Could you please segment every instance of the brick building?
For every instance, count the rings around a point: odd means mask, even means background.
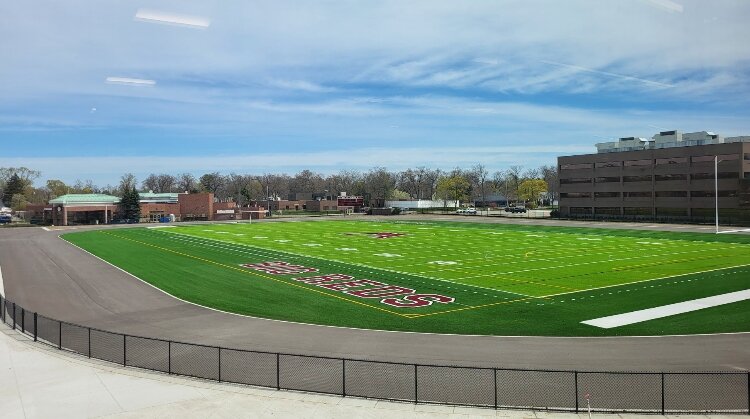
[[[235,202],[215,202],[213,193],[197,193],[193,194],[179,193],[159,193],[145,192],[140,194],[141,222],[156,222],[173,217],[179,221],[203,220],[208,221],[219,220],[256,219],[265,217],[265,209],[261,206],[245,207],[239,208]],[[87,224],[107,224],[118,218],[120,197],[98,194],[69,194],[50,200],[49,205],[34,205],[29,208],[36,219],[50,222],[54,225]]]
[[[560,214],[565,217],[643,219],[708,222],[714,220],[717,188],[719,217],[727,222],[750,223],[750,137],[723,138],[713,133],[703,132],[682,134],[678,131],[664,131],[649,139],[629,137],[616,142],[596,144],[600,152],[593,154],[558,157],[558,169],[560,188]]]

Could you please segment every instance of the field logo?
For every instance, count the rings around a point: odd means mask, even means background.
[[[360,235],[366,235],[372,238],[379,239],[385,239],[398,237],[405,236],[405,233],[383,232],[367,232],[363,233],[344,233],[347,235],[353,235],[351,236]]]
[[[318,269],[314,268],[306,267],[299,265],[293,265],[283,261],[272,261],[268,262],[264,262],[251,264],[243,264],[240,266],[250,269],[274,275],[292,275],[309,272],[318,272]]]
[[[380,303],[401,308],[412,308],[429,306],[435,303],[447,304],[456,301],[453,297],[435,294],[420,294],[414,289],[388,284],[368,279],[356,279],[350,275],[336,273],[313,276],[292,278],[296,281],[365,299],[379,299]],[[311,272],[319,272],[317,268],[306,267],[301,265],[293,265],[283,261],[271,261],[249,264],[241,264],[242,267],[274,275],[293,275]]]

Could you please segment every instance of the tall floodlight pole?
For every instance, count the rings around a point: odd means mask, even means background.
[[[718,154],[715,158],[715,214],[715,223],[716,233],[719,234],[719,218],[718,195]]]

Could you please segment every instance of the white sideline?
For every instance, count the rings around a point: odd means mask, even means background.
[[[581,323],[593,326],[607,329],[680,314],[726,304],[750,299],[750,289],[673,304],[615,315],[590,320],[582,321]]]

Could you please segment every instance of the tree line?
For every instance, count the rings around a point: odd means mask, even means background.
[[[467,169],[458,168],[448,171],[423,167],[410,168],[402,171],[390,171],[383,167],[375,167],[367,171],[343,170],[334,174],[326,175],[309,170],[303,170],[293,175],[266,173],[261,175],[232,173],[225,175],[218,172],[210,172],[197,177],[190,173],[176,174],[152,173],[139,182],[133,174],[127,173],[122,176],[118,185],[96,186],[92,180],[77,180],[71,185],[57,179],[48,179],[43,187],[34,187],[34,181],[41,176],[41,172],[23,167],[0,168],[0,189],[3,202],[14,209],[24,209],[27,203],[44,203],[51,199],[70,193],[103,193],[122,197],[135,189],[144,192],[166,193],[183,192],[212,192],[217,199],[224,201],[231,200],[243,205],[253,201],[263,201],[269,199],[284,199],[293,194],[312,194],[336,196],[340,192],[365,197],[365,205],[379,206],[386,200],[411,199],[430,199],[448,201],[473,202],[481,207],[483,203],[498,200],[500,195],[512,202],[536,202],[544,198],[551,200],[558,198],[557,171],[555,166],[542,166],[538,168],[527,168],[517,165],[491,173],[483,164],[477,164]]]

